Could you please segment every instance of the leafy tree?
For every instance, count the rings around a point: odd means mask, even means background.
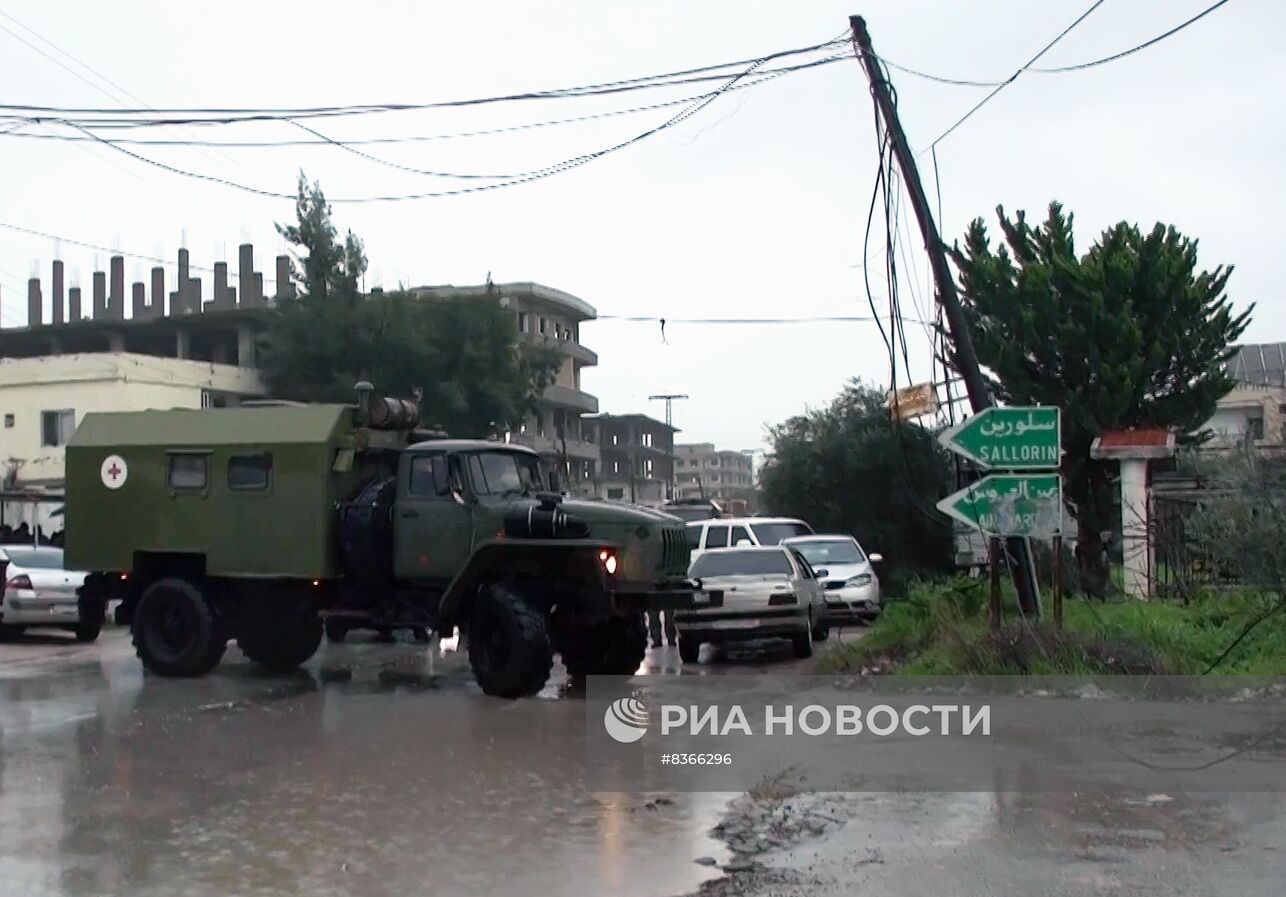
[[[1125,221],[1108,228],[1082,257],[1075,253],[1072,216],[1052,202],[1045,223],[1033,229],[1021,210],[1013,221],[997,208],[1004,242],[993,252],[982,218],[974,221],[965,235],[964,248],[953,248],[964,308],[980,363],[991,372],[994,395],[1004,403],[1056,405],[1062,407],[1065,497],[1077,521],[1081,588],[1098,595],[1106,591],[1107,575],[1101,535],[1119,516],[1113,477],[1116,464],[1090,459],[1090,444],[1102,431],[1132,426],[1173,427],[1191,439],[1201,439],[1200,427],[1212,416],[1217,400],[1233,387],[1224,368],[1254,306],[1235,316],[1224,290],[1232,269],[1197,270],[1197,242],[1158,222],[1148,234]]]
[[[518,426],[556,371],[559,357],[555,350],[520,346],[514,316],[502,306],[499,295],[426,300],[405,292],[368,295],[360,290],[366,263],[362,242],[349,231],[341,242],[320,186],[300,176],[295,224],[277,226],[283,237],[297,248],[298,264],[291,263],[298,294],[275,305],[264,348],[263,374],[274,396],[303,401],[352,401],[355,382],[369,379],[382,394],[421,395],[424,423],[460,437],[482,437]]]
[[[772,448],[759,478],[764,504],[770,513],[806,519],[818,532],[852,533],[869,550],[884,553],[887,559],[884,579],[896,590],[912,575],[950,570],[953,530],[933,505],[949,491],[950,475],[949,463],[930,432],[913,423],[893,424],[880,391],[854,379],[825,409],[806,412],[770,429]]]

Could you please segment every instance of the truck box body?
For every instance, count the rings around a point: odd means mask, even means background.
[[[137,570],[136,553],[186,554],[203,557],[206,575],[324,578],[340,575],[335,550],[335,503],[355,489],[368,459],[355,458],[354,408],[338,404],[88,414],[69,442],[66,455],[66,558],[71,569],[106,571]]]

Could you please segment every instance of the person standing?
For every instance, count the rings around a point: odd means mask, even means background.
[[[671,646],[677,645],[677,631],[674,619],[674,611],[659,611],[655,610],[648,612],[649,633],[652,647],[659,648],[664,644],[662,637],[664,632],[665,641]],[[661,619],[664,613],[664,620]]]

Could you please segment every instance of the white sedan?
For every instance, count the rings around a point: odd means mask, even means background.
[[[787,539],[782,543],[802,554],[814,568],[826,568],[827,575],[822,577],[825,600],[831,621],[838,624],[874,620],[882,610],[880,583],[872,564],[882,561],[880,554],[866,554],[853,536],[836,534],[801,536]]]
[[[18,634],[28,628],[55,628],[71,631],[79,641],[94,641],[99,635],[101,622],[81,622],[79,614],[77,590],[83,583],[86,573],[64,570],[63,549],[55,547],[8,544],[0,546],[0,577],[4,584],[0,605],[0,639]]]

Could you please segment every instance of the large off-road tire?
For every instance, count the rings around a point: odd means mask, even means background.
[[[102,626],[101,623],[80,623],[71,629],[77,642],[88,643],[96,641],[100,634]]]
[[[249,659],[275,672],[287,672],[303,664],[317,652],[323,636],[323,623],[316,611],[310,607],[289,601],[273,602],[269,599],[260,601],[243,612],[237,639],[238,646]]]
[[[148,671],[164,676],[185,677],[204,675],[218,664],[226,648],[227,640],[208,598],[200,588],[185,579],[167,578],[156,581],[143,592],[133,617],[132,640],[138,657]]]
[[[486,586],[476,600],[469,628],[468,649],[470,661],[477,682],[485,694],[512,699],[536,694],[547,683],[552,665],[552,653],[545,615],[526,601],[510,586],[497,583]]]
[[[636,673],[646,657],[648,633],[643,613],[620,617],[614,617],[600,624],[578,631],[561,652],[563,663],[569,675],[575,678],[592,675],[631,676]]]
[[[12,624],[0,624],[0,642],[11,640],[21,635],[24,630],[23,626]]]
[[[701,645],[702,643],[697,633],[680,633],[678,640],[680,659],[685,664],[698,664]]]

